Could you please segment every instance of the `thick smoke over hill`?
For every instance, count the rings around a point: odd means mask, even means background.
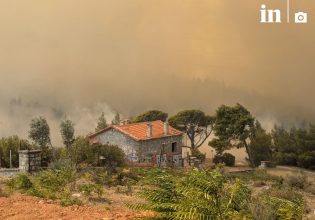
[[[259,25],[259,12],[262,1],[242,0],[235,1],[225,0],[189,0],[159,1],[135,0],[131,1],[119,0],[95,1],[72,0],[66,1],[24,1],[13,0],[0,2],[0,25],[1,29],[0,54],[0,136],[18,134],[26,137],[31,118],[40,115],[45,116],[51,126],[54,141],[60,144],[60,138],[58,133],[60,120],[66,117],[75,121],[78,135],[94,130],[97,118],[103,110],[109,122],[117,111],[128,117],[149,109],[159,108],[172,114],[182,109],[191,108],[199,108],[212,114],[219,105],[239,102],[247,107],[269,128],[275,122],[289,125],[315,121],[314,85],[315,77],[313,73],[314,66],[315,38],[314,22],[310,16],[308,25],[283,24],[277,25]],[[315,3],[306,0],[292,1],[292,11],[307,11],[310,15],[315,13]],[[275,8],[285,9],[284,1],[266,1],[267,6]]]

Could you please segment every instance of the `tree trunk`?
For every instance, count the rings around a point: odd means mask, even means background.
[[[254,168],[255,166],[255,164],[252,157],[248,144],[247,145],[246,141],[245,139],[244,143],[246,151],[246,152],[248,155],[249,160],[250,164],[250,167]]]
[[[195,145],[193,140],[191,140],[191,150],[195,150]]]

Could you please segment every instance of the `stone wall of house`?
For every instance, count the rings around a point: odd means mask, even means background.
[[[140,153],[142,156],[143,157],[148,156],[145,154],[156,154],[165,153],[182,154],[182,136],[168,136],[170,137],[165,137],[157,139],[151,139],[145,140],[140,142]],[[173,153],[172,150],[172,144],[175,143],[176,143],[175,151]]]
[[[141,162],[150,161],[156,163],[156,155],[175,155],[177,159],[175,160],[181,160],[182,150],[182,136],[172,136],[155,139],[150,139],[141,141],[137,141],[130,137],[112,128],[94,137],[93,140],[103,144],[117,145],[124,151],[128,159],[132,161],[137,161]],[[174,143],[176,143],[175,151],[173,153],[172,143],[174,147]],[[180,163],[180,161],[179,161],[175,163]]]
[[[138,157],[139,143],[133,139],[126,135],[112,128],[100,134],[93,138],[93,140],[97,140],[99,143],[103,144],[116,145],[120,147],[124,152],[129,160],[136,161],[138,161]]]
[[[182,164],[182,148],[183,144],[182,141],[183,137],[181,136],[168,136],[170,137],[166,137],[155,139],[150,139],[143,141],[140,142],[139,153],[139,158],[142,160],[146,160],[146,161],[151,159],[153,163],[160,164],[160,162],[162,166],[166,166],[168,164],[172,164],[176,166],[181,166]],[[172,145],[175,144],[173,149]]]

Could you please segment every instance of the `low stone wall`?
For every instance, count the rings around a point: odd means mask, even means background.
[[[10,169],[0,169],[0,177],[9,177],[17,175],[19,173],[19,169],[17,168],[14,168]]]

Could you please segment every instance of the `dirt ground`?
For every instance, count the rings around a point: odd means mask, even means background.
[[[83,205],[79,206],[77,205],[66,207],[60,206],[56,201],[48,200],[16,193],[7,197],[1,197],[1,188],[3,188],[3,183],[7,178],[0,177],[0,220],[73,220],[71,219],[80,220],[127,220],[142,216],[151,216],[154,214],[147,212],[138,212],[132,211],[126,207],[126,203],[132,204],[141,202],[141,200],[134,196],[123,193],[117,193],[115,188],[106,189],[105,194],[106,201],[85,201]]]
[[[90,205],[63,207],[51,201],[42,200],[42,199],[34,197],[17,194],[9,197],[0,197],[0,219],[5,220],[48,220],[52,219],[61,220],[75,219],[78,220],[82,219],[87,220],[98,220],[96,219],[105,220],[116,220],[129,219],[146,215],[150,215],[150,213],[139,213],[126,210],[109,210],[102,206],[94,205]]]

